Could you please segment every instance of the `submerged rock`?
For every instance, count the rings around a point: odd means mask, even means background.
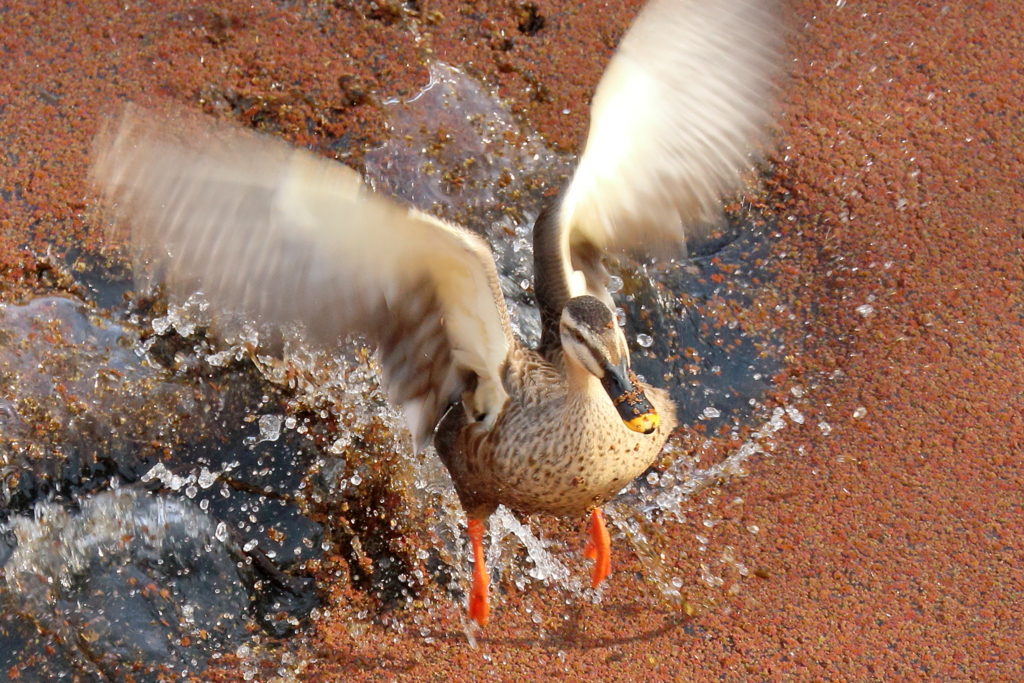
[[[136,489],[100,493],[83,501],[79,512],[70,513],[58,504],[40,504],[33,518],[14,517],[9,524],[18,544],[4,568],[8,603],[41,632],[49,634],[66,660],[82,673],[104,680],[126,680],[127,671],[138,680],[159,680],[161,675],[182,675],[203,667],[213,652],[232,649],[246,638],[252,597],[249,588],[252,570],[237,561],[238,553],[216,537],[214,521],[186,501],[167,496],[152,496]]]

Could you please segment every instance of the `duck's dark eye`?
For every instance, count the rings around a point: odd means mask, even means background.
[[[573,339],[578,343],[583,344],[585,341],[583,335],[578,331],[574,329],[570,329],[570,333]]]

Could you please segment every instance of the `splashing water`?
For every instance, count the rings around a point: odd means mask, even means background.
[[[549,150],[538,135],[518,123],[504,104],[459,70],[438,62],[429,63],[430,82],[410,100],[388,100],[384,103],[390,118],[391,138],[383,147],[365,154],[366,179],[376,191],[390,195],[425,211],[462,225],[484,236],[491,245],[512,319],[522,337],[532,345],[539,339],[539,315],[529,291],[532,280],[532,224],[544,204],[543,191],[563,184],[571,171],[572,161]]]
[[[198,670],[224,634],[248,638],[248,618],[272,611],[276,618],[260,623],[269,631],[292,631],[314,595],[301,581],[287,583],[283,598],[275,588],[255,590],[251,575],[241,587],[233,558],[223,561],[224,546],[258,539],[262,558],[274,557],[282,568],[308,557],[307,541],[315,544],[319,527],[303,518],[295,505],[280,499],[269,505],[274,486],[291,487],[287,467],[303,464],[292,438],[251,450],[243,448],[244,417],[266,387],[252,386],[255,373],[221,369],[220,383],[175,381],[164,360],[183,367],[195,367],[182,351],[168,353],[167,340],[151,337],[141,344],[134,325],[115,323],[71,299],[47,296],[24,305],[0,307],[0,372],[5,408],[0,443],[0,559],[8,582],[0,615],[0,664],[45,676],[118,668]],[[242,590],[242,596],[222,610],[246,628],[221,623],[189,601],[216,607]],[[160,630],[161,621],[194,623],[208,635],[198,638],[190,631]],[[196,332],[183,318],[164,332],[178,340],[176,329]],[[153,498],[140,491],[136,482],[173,496]],[[55,649],[63,654],[53,660],[32,653]],[[283,464],[270,476],[270,455]]]
[[[80,302],[57,296],[37,299],[23,305],[0,306],[0,463],[3,467],[2,492],[3,506],[17,508],[30,505],[36,496],[52,491],[65,492],[87,480],[122,472],[131,477],[141,460],[159,451],[158,439],[176,425],[176,418],[186,412],[191,398],[185,388],[166,381],[161,368],[142,359],[133,347],[136,336],[130,326],[119,325],[95,314]]]
[[[687,609],[679,580],[671,574],[660,551],[667,544],[656,542],[664,533],[658,521],[667,518],[681,523],[685,521],[688,501],[706,489],[723,484],[733,477],[747,476],[746,466],[754,456],[766,453],[775,434],[787,425],[787,411],[777,407],[773,412],[771,418],[722,461],[705,469],[698,469],[690,458],[675,453],[671,465],[660,476],[653,474],[637,480],[606,506],[607,517],[630,544],[648,573],[647,579],[659,589],[663,597],[670,603]],[[727,562],[739,568],[730,550]],[[705,578],[705,582],[718,587],[721,583]],[[671,451],[675,445],[671,442],[666,449]],[[703,573],[706,577],[708,573],[705,566]]]
[[[33,518],[14,517],[9,525],[18,545],[5,567],[6,587],[21,611],[45,631],[53,633],[75,667],[105,681],[124,660],[142,663],[139,680],[153,680],[163,671],[201,670],[209,654],[247,637],[246,618],[250,599],[235,561],[227,547],[215,538],[210,518],[175,498],[149,496],[136,491],[124,490],[100,494],[84,501],[78,514],[70,514],[60,505],[39,504]]]
[[[137,336],[108,324],[92,324],[82,305],[64,300],[35,303],[28,313],[6,308],[9,331],[0,340],[5,361],[31,380],[34,366],[45,366],[15,323],[40,319],[49,306],[82,329],[50,345],[71,349],[90,349],[86,336],[109,334],[108,354],[92,365],[86,352],[67,389],[90,400],[108,365],[133,380],[108,397],[164,407],[136,418],[139,439],[129,426],[109,430],[123,441],[161,442],[173,448],[173,460],[147,464],[136,474],[149,486],[180,494],[177,498],[152,498],[133,492],[83,493],[82,512],[75,517],[55,506],[36,506],[37,519],[10,518],[19,557],[8,560],[9,591],[23,597],[29,612],[53,595],[68,597],[118,563],[171,554],[179,566],[210,561],[211,585],[236,585],[239,581],[218,558],[238,528],[245,534],[238,547],[262,552],[282,568],[330,547],[351,558],[353,579],[393,600],[410,603],[418,588],[436,581],[453,594],[468,594],[470,566],[464,516],[447,473],[433,451],[415,453],[401,415],[388,403],[373,354],[356,338],[328,351],[308,346],[297,327],[274,335],[247,325],[218,326],[216,345],[202,336],[215,320],[199,295],[153,319],[146,342],[124,344]],[[572,160],[550,152],[538,136],[519,124],[503,104],[458,70],[434,62],[429,85],[411,100],[385,102],[392,122],[393,141],[366,156],[366,178],[375,189],[474,229],[492,245],[515,328],[529,344],[539,338],[539,318],[532,295],[532,223],[543,203],[542,190],[563,184]],[[761,243],[742,237],[720,251],[685,262],[648,267],[620,258],[613,281],[637,369],[655,384],[671,387],[686,423],[700,423],[710,431],[753,419],[773,369],[772,348],[740,323],[758,282],[748,270],[731,267]],[[666,520],[683,520],[688,498],[742,473],[752,457],[765,452],[776,432],[803,415],[779,409],[721,462],[703,468],[674,441],[668,445],[668,468],[637,481],[605,508],[612,527],[637,553],[652,584],[672,603],[684,605],[684,585],[661,557]],[[539,535],[502,507],[490,518],[487,563],[495,576],[507,578],[522,591],[535,582],[578,596],[590,596],[582,576],[559,558],[580,553]],[[278,505],[320,513],[332,521],[321,544],[318,527],[279,532],[265,515]],[[209,412],[188,387],[227,386],[244,383],[235,396],[250,407],[239,413]],[[0,394],[0,424],[24,446],[33,435],[24,414],[28,405]],[[197,624],[205,618],[191,599],[173,595],[174,624]],[[234,621],[226,624],[221,644],[231,642],[245,666],[254,666],[248,644],[234,639]],[[42,383],[20,382],[25,394],[52,395],[57,382],[49,376]],[[191,667],[192,649],[169,654],[176,669]],[[219,444],[197,447],[201,435],[216,422]],[[111,531],[114,520],[132,531],[122,548]],[[731,548],[719,562],[742,566]],[[141,531],[149,522],[166,525],[155,535]],[[212,406],[227,402],[217,389],[207,400]],[[69,620],[75,639],[89,625]],[[116,637],[106,630],[98,642],[109,648]],[[239,372],[255,366],[262,384]],[[708,564],[705,582],[715,584],[714,566]],[[125,635],[127,647],[144,648]],[[230,592],[210,602],[237,598]],[[283,388],[278,397],[267,386]]]
[[[572,161],[549,151],[536,134],[525,130],[499,101],[458,70],[436,62],[430,65],[430,83],[412,99],[385,101],[391,121],[392,140],[365,156],[367,181],[378,191],[472,228],[486,237],[494,250],[516,329],[529,343],[538,337],[539,318],[528,288],[519,283],[532,281],[531,225],[542,204],[541,189],[565,182]],[[402,493],[404,508],[429,527],[433,553],[454,573],[451,587],[465,594],[470,580],[468,546],[463,536],[464,518],[448,476],[433,452],[415,454],[400,414],[388,404],[372,354],[357,341],[346,343],[340,352],[329,353],[306,346],[299,329],[286,331],[283,356],[255,355],[257,365],[265,377],[294,391],[287,411],[328,415],[331,427],[316,467],[321,475],[321,489],[314,488],[309,495],[328,506],[381,487]],[[660,518],[683,520],[684,502],[698,492],[744,472],[744,466],[786,422],[779,410],[721,463],[702,469],[680,455],[655,485],[636,483],[609,505],[609,520],[635,549],[658,588],[670,601],[679,602],[682,594],[658,557]],[[540,537],[502,508],[490,519],[488,565],[496,575],[508,575],[521,589],[534,580],[580,595],[582,583],[557,557],[558,545]],[[634,268],[620,260],[623,276],[614,277],[633,319],[664,320],[679,304],[672,291],[655,287],[646,267]],[[754,285],[738,276],[738,299],[722,298],[721,277],[707,296],[714,315],[713,336],[719,339],[706,347],[751,348],[750,335],[740,326],[719,324],[747,300]],[[679,348],[665,348],[666,335],[652,328],[655,336],[643,332],[633,335],[639,365],[654,379],[664,374],[664,357],[680,357]],[[728,376],[717,384],[702,382],[701,402],[684,395],[683,408],[713,427],[736,417],[708,403],[731,391]],[[749,355],[738,353],[745,384],[740,394],[750,415],[771,368],[751,364]],[[259,341],[251,329],[248,334],[228,339],[234,346],[208,355],[210,364],[225,355],[240,358]],[[163,326],[188,331],[189,311],[171,309]],[[721,367],[692,353],[685,375],[693,378],[696,366],[707,366],[712,376],[722,375]],[[690,266],[651,271],[676,281],[694,280]],[[280,416],[260,418],[263,439],[278,434]],[[411,536],[423,536],[416,522],[399,522]],[[736,343],[721,344],[722,330],[735,330]],[[707,257],[702,274],[737,271],[716,271]],[[387,459],[389,466],[375,469],[366,463]],[[200,301],[188,304],[202,316],[206,310]],[[712,362],[727,365],[728,355],[719,353]],[[365,553],[365,533],[358,547]],[[519,548],[526,552],[521,566]]]
[[[535,133],[525,130],[499,101],[458,70],[436,62],[430,65],[430,83],[409,101],[387,100],[393,136],[385,146],[366,155],[367,180],[378,191],[390,194],[422,209],[469,226],[484,235],[493,247],[515,326],[528,343],[536,340],[539,320],[529,289],[532,273],[531,224],[541,205],[540,189],[563,183],[572,162],[549,151]],[[733,266],[719,252],[696,258],[697,272],[714,283],[687,290],[683,302],[704,301],[711,313],[692,325],[712,328],[705,359],[694,351],[678,375],[691,388],[695,374],[701,378],[696,402],[693,393],[673,396],[709,427],[735,422],[739,404],[752,417],[775,362],[735,320],[734,313],[748,303],[757,280]],[[678,456],[655,484],[633,485],[609,506],[610,521],[633,546],[658,589],[673,603],[682,601],[678,578],[669,575],[658,555],[661,518],[683,520],[685,501],[700,491],[746,472],[744,467],[787,422],[778,408],[768,421],[720,463],[700,470],[689,458]],[[337,443],[360,441],[377,421],[386,423],[390,434],[402,433],[400,416],[386,404],[375,366],[364,354],[356,372],[362,383],[354,389],[337,384],[338,371],[353,373],[353,367],[327,359],[328,375],[322,373],[323,356],[314,357],[299,341],[287,361],[309,379],[301,381],[303,401],[314,405],[345,405],[347,431]],[[404,487],[414,509],[441,512],[427,519],[438,555],[452,570],[460,593],[469,587],[469,551],[462,533],[464,518],[448,478],[431,449],[426,456],[414,454],[405,436],[388,443],[400,451],[398,478],[412,485]],[[578,596],[582,584],[557,557],[558,544],[541,538],[501,507],[490,521],[487,563],[493,574],[509,576],[521,590],[531,581],[558,586]],[[628,284],[623,295],[633,318],[660,321],[672,330],[672,312],[680,307],[678,294],[654,285],[645,268],[619,261],[625,277],[614,276],[617,290]],[[635,334],[640,364],[653,378],[663,376],[671,384],[664,358],[685,355],[655,339],[684,340],[661,333],[655,323],[651,332]],[[651,270],[677,283],[697,280],[690,266]],[[734,259],[746,258],[760,243],[748,238],[736,240]],[[724,395],[736,396],[728,411],[707,404]]]

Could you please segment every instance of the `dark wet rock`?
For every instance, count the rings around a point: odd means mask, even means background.
[[[81,675],[78,668],[52,635],[39,631],[33,623],[8,606],[11,602],[4,589],[0,587],[0,603],[4,608],[0,613],[0,683],[48,683],[55,680],[99,681],[98,677]]]
[[[202,496],[197,496],[197,502],[208,501],[208,507],[202,507],[217,519],[224,520],[239,534],[242,547],[254,543],[279,569],[286,570],[320,554],[323,535],[321,526],[307,519],[293,502],[280,498],[270,497],[245,491],[231,490],[227,498],[222,495],[223,487],[216,487]]]
[[[85,676],[102,680],[125,680],[128,672],[137,680],[158,680],[161,675],[196,670],[212,653],[233,648],[248,637],[251,573],[244,563],[238,563],[231,548],[217,538],[214,521],[186,501],[166,496],[152,496],[135,489],[102,493],[83,501],[79,512],[71,514],[57,504],[38,506],[34,519],[15,517],[9,522],[19,544],[5,566],[7,598],[18,615],[52,637],[64,656]]]
[[[644,266],[624,259],[616,270],[622,278],[626,336],[630,344],[633,368],[651,384],[668,388],[677,405],[681,424],[703,426],[707,433],[749,423],[759,415],[757,407],[782,366],[781,355],[754,307],[755,296],[771,278],[763,262],[768,258],[770,223],[750,208],[727,217],[727,226],[698,243],[691,244],[691,257]]]
[[[298,629],[304,620],[319,603],[314,587],[314,579],[307,577],[291,579],[287,584],[271,583],[270,587],[260,591],[254,605],[255,616],[262,629],[274,637],[282,638],[293,635]],[[302,619],[295,615],[302,615]]]
[[[192,401],[186,388],[164,381],[164,373],[135,352],[136,337],[132,331],[100,316],[76,300],[46,296],[23,305],[0,308],[0,421],[3,425],[0,442],[4,466],[2,486],[5,508],[23,509],[38,496],[80,494],[118,476],[129,482],[137,479],[162,452],[161,437]]]
[[[211,652],[247,639],[250,621],[274,636],[291,632],[318,602],[311,579],[295,578],[283,572],[321,553],[322,527],[304,517],[294,496],[316,451],[307,437],[286,428],[269,439],[259,415],[280,420],[281,395],[247,360],[228,355],[211,365],[208,343],[199,327],[176,318],[166,324],[167,333],[142,339],[133,325],[114,322],[73,299],[50,297],[0,309],[0,523],[0,560],[10,583],[3,615],[32,628],[8,628],[10,635],[42,628],[50,640],[29,637],[25,645],[30,659],[32,644],[61,650],[83,676],[113,676],[124,667],[151,672],[195,667]],[[109,491],[138,481],[157,496]],[[156,514],[164,526],[148,538],[138,529]],[[35,666],[22,657],[19,667]]]

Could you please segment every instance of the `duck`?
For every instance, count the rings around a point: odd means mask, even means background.
[[[502,504],[517,513],[590,518],[584,555],[593,561],[590,584],[596,588],[611,574],[610,536],[600,507],[653,464],[677,425],[675,406],[667,391],[642,382],[631,368],[628,344],[617,320],[604,258],[616,252],[647,254],[681,246],[689,230],[714,220],[723,196],[740,188],[763,139],[777,57],[776,0],[652,0],[643,8],[619,44],[594,93],[587,143],[570,180],[541,212],[533,226],[534,288],[541,321],[540,343],[532,349],[514,333],[490,246],[472,231],[373,193],[354,169],[271,137],[208,120],[181,128],[183,117],[130,107],[95,139],[91,176],[107,210],[130,227],[137,287],[162,281],[173,297],[201,292],[214,310],[273,324],[302,323],[308,342],[330,348],[349,335],[360,335],[376,347],[389,400],[402,409],[418,449],[433,444],[451,479],[466,516],[473,563],[467,616],[482,627],[489,620],[489,579],[483,557],[486,519]]]

